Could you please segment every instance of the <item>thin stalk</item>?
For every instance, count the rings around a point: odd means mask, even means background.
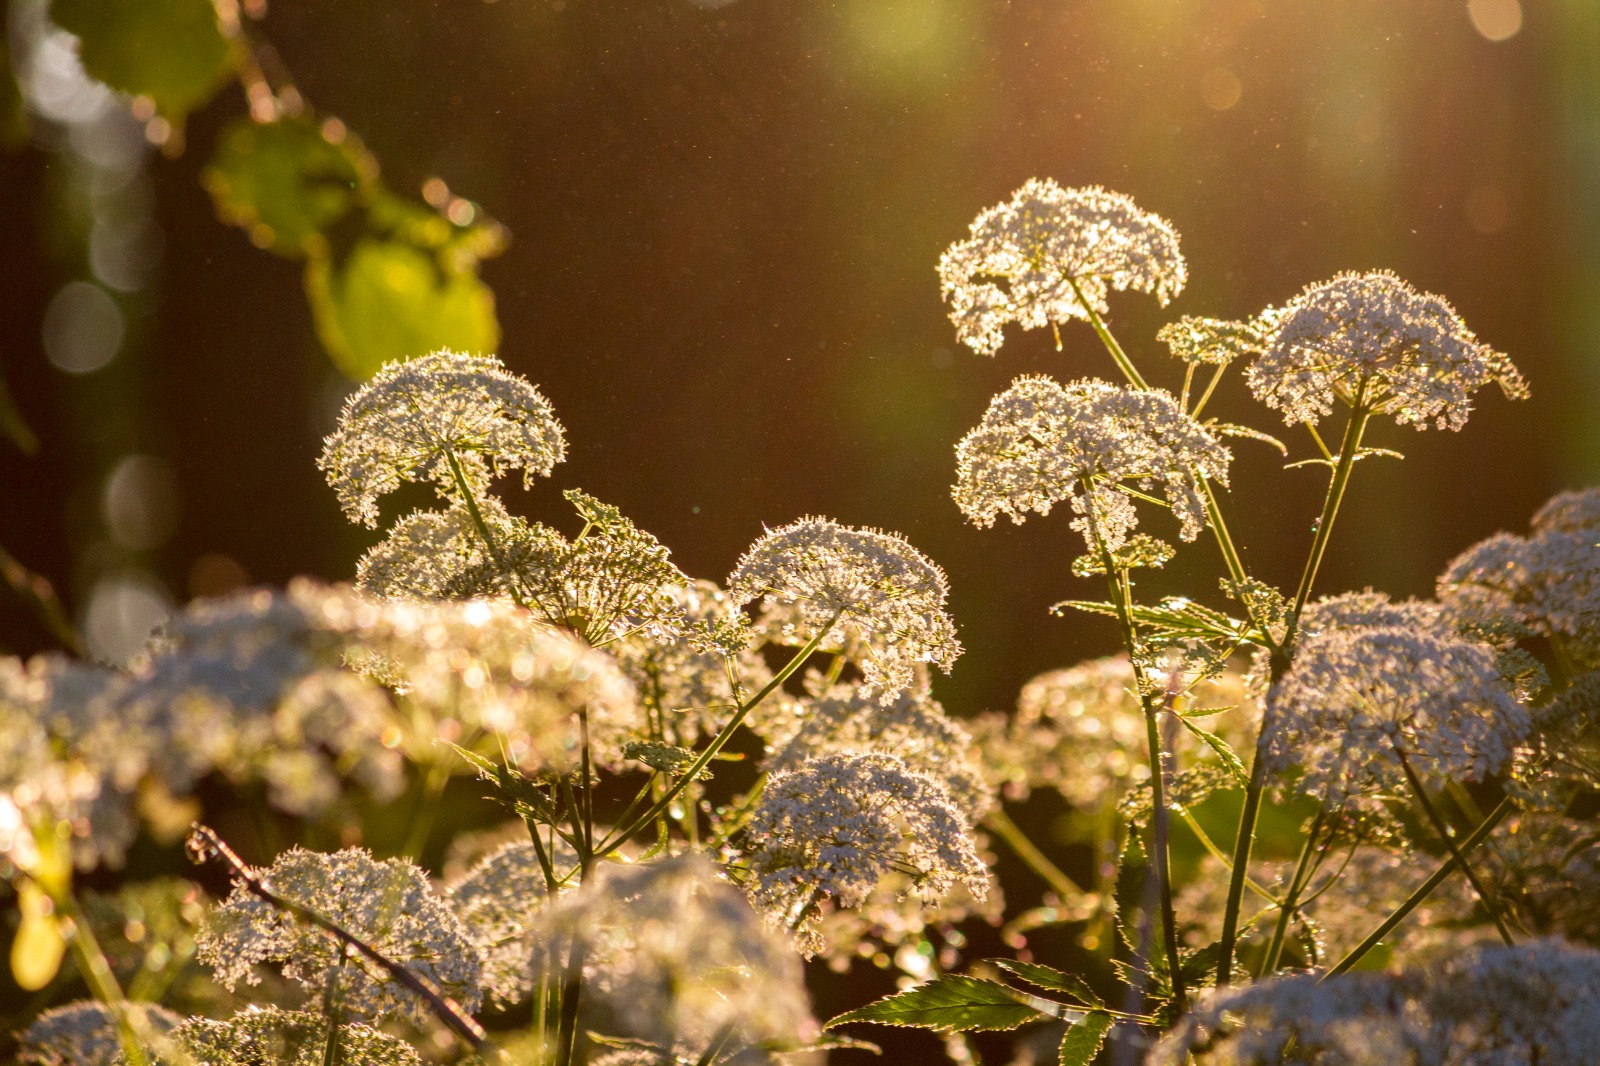
[[[140,1041],[142,1025],[135,1024],[126,998],[105,955],[87,922],[82,915],[69,888],[61,893],[49,893],[62,923],[71,931],[69,941],[80,972],[95,999],[108,1007],[116,1019],[119,1045],[130,1066],[146,1066],[149,1060]]]
[[[1324,975],[1323,980],[1347,972],[1375,947],[1441,884],[1459,866],[1464,866],[1463,857],[1484,840],[1513,809],[1510,797],[1503,797],[1483,821],[1459,845],[1452,855],[1370,934]]]
[[[401,854],[419,863],[441,805],[439,801],[451,775],[448,767],[439,762],[431,762],[427,767],[424,778],[420,785],[417,799]]]
[[[1315,529],[1313,544],[1301,577],[1289,619],[1290,633],[1286,636],[1285,645],[1292,645],[1293,635],[1300,614],[1308,600],[1328,543],[1337,513],[1344,496],[1370,413],[1364,405],[1367,384],[1364,380],[1356,394],[1346,426],[1335,468],[1330,480],[1323,508]]]
[[[587,954],[587,946],[581,930],[575,929],[569,952],[564,980],[557,1043],[557,1066],[573,1066],[578,1060],[576,1056],[578,1038],[577,1025],[583,980],[583,969]]]
[[[1188,808],[1175,803],[1169,803],[1169,809],[1178,814],[1211,855],[1231,873],[1231,858],[1211,838],[1205,831],[1198,820]],[[1253,878],[1247,876],[1245,882],[1247,888],[1272,907],[1282,907],[1282,901]]]
[[[1311,875],[1313,858],[1318,852],[1318,838],[1325,819],[1325,811],[1320,808],[1302,844],[1301,852],[1289,884],[1259,976],[1269,975],[1277,969],[1289,926],[1294,917],[1300,896]]]
[[[1133,386],[1141,391],[1148,391],[1149,387],[1121,346],[1110,332],[1099,315],[1085,297],[1076,279],[1069,276],[1068,281],[1081,306],[1087,314],[1090,323],[1116,363],[1119,369]]]
[[[524,609],[528,606],[511,574],[508,561],[486,522],[457,459],[452,450],[446,449],[444,453],[448,461],[454,481],[463,498],[474,524],[488,551],[502,574],[506,575],[507,585],[516,604]]]
[[[1514,946],[1515,942],[1494,899],[1459,849],[1451,832],[1428,797],[1422,783],[1413,770],[1403,750],[1396,744],[1395,749],[1408,782],[1435,832],[1440,836],[1451,855],[1461,866],[1475,891],[1493,920],[1506,946]]]
[[[1189,412],[1190,416],[1197,419],[1214,392],[1226,368],[1226,363],[1216,367],[1205,388],[1198,400],[1193,410]]]
[[[617,849],[642,827],[659,817],[676,797],[696,778],[722,749],[750,711],[774,691],[808,660],[843,614],[842,608],[823,626],[819,628],[816,635],[748,701],[741,702],[738,709],[691,765],[649,810],[614,832],[599,845],[595,858],[603,858]]]
[[[1005,812],[1002,806],[998,804],[984,818],[983,825],[1005,842],[1024,863],[1046,882],[1063,903],[1082,899],[1087,895],[1037,847]]]

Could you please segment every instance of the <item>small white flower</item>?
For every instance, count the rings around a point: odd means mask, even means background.
[[[476,498],[485,496],[491,478],[521,468],[525,487],[535,475],[546,476],[565,456],[565,434],[543,394],[522,378],[507,372],[497,358],[440,351],[408,361],[389,363],[347,400],[336,431],[327,438],[319,463],[351,521],[377,526],[377,499],[408,481],[431,481],[445,499],[459,500],[452,459]]]
[[[1094,186],[1064,189],[1051,179],[1029,179],[1009,201],[983,211],[970,226],[971,237],[950,246],[939,262],[941,292],[960,340],[979,354],[994,355],[1003,343],[1003,326],[1012,321],[1027,330],[1089,317],[1089,308],[1104,316],[1108,291],[1133,289],[1154,293],[1163,305],[1184,287],[1188,274],[1175,231],[1169,222],[1138,207],[1129,197]],[[1074,282],[1089,305],[1088,309],[1073,291]]]
[[[1513,400],[1527,396],[1527,383],[1507,357],[1479,341],[1444,298],[1419,292],[1388,271],[1343,274],[1310,286],[1272,316],[1276,325],[1261,354],[1246,372],[1247,382],[1258,399],[1282,413],[1287,423],[1313,424],[1332,412],[1335,399],[1348,406],[1358,398],[1372,413],[1393,415],[1400,424],[1458,429],[1467,421],[1473,392],[1493,381]]]

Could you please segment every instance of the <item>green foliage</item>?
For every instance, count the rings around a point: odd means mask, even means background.
[[[328,253],[327,230],[349,212],[366,194],[365,187],[377,178],[377,163],[353,136],[331,141],[322,127],[305,118],[286,118],[264,124],[241,118],[228,124],[202,180],[223,220],[246,230],[256,245],[291,258]]]
[[[1063,1038],[1059,1048],[1059,1066],[1089,1066],[1099,1051],[1115,1022],[1107,1011],[1091,1011],[1070,1026]]]
[[[1022,979],[1041,988],[1067,994],[1080,1003],[1093,1007],[1104,1007],[1104,1001],[1083,978],[1042,964],[1012,960],[994,959],[992,963]]]
[[[191,113],[206,104],[235,69],[236,57],[232,43],[223,33],[213,0],[54,0],[49,13],[53,21],[80,39],[79,53],[86,73],[121,93],[149,98],[158,113],[177,126]]]
[[[946,975],[906,991],[886,997],[864,1007],[840,1015],[827,1022],[827,1028],[853,1022],[871,1022],[903,1027],[925,1028],[943,1032],[1011,1030],[1027,1022],[1044,1018],[1044,1014],[1022,1001],[1020,994],[998,982],[957,975]]]

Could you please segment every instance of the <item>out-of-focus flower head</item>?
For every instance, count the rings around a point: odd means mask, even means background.
[[[1181,537],[1193,541],[1205,524],[1205,506],[1198,479],[1201,475],[1226,485],[1231,454],[1206,428],[1185,414],[1170,395],[1159,390],[1141,391],[1088,379],[1065,386],[1046,376],[1023,376],[992,400],[981,424],[965,436],[957,447],[958,479],[952,494],[964,514],[978,525],[989,526],[1001,512],[1020,523],[1029,510],[1046,515],[1057,502],[1068,500],[1078,517],[1073,523],[1096,553],[1102,547],[1113,554],[1126,545],[1138,520],[1128,490],[1147,491],[1159,483],[1181,526]]]
[[[796,610],[789,639],[805,641],[821,636],[823,643],[843,642],[853,635],[863,648],[861,665],[866,681],[887,697],[914,683],[917,664],[936,664],[947,672],[961,651],[954,624],[944,610],[949,588],[943,571],[900,536],[875,530],[844,527],[826,518],[808,517],[766,533],[750,547],[727,582],[729,597],[740,606],[762,598],[764,609],[791,606]]]
[[[1186,285],[1187,268],[1178,246],[1178,235],[1169,222],[1138,207],[1130,197],[1095,186],[1064,189],[1051,179],[1029,179],[1009,201],[982,211],[970,226],[970,238],[952,244],[939,260],[941,292],[960,340],[979,354],[994,355],[1004,342],[1003,327],[1013,321],[1026,330],[1089,318],[1089,308],[1106,315],[1108,291],[1133,289],[1155,294],[1163,305]]]
[[[1282,413],[1287,423],[1315,423],[1332,412],[1335,400],[1348,406],[1359,400],[1371,413],[1392,415],[1401,424],[1458,429],[1468,420],[1473,392],[1494,381],[1510,399],[1525,398],[1528,385],[1507,356],[1478,341],[1446,299],[1417,291],[1391,272],[1346,273],[1308,287],[1272,316],[1275,326],[1245,377],[1256,398]]]
[[[507,372],[497,358],[441,351],[410,360],[389,363],[347,400],[336,431],[327,438],[319,462],[348,517],[372,528],[378,524],[377,499],[408,481],[431,481],[444,498],[458,501],[457,471],[475,497],[485,497],[492,478],[520,468],[526,486],[535,475],[546,476],[565,456],[565,434],[546,398],[525,379]]]
[[[18,1037],[17,1061],[23,1066],[115,1066],[122,1051],[117,1012],[112,1007],[97,1001],[81,1000],[42,1012]],[[134,1034],[153,1044],[184,1020],[172,1011],[152,1003],[126,1002],[122,1006]]]
[[[817,903],[828,897],[845,906],[858,906],[889,870],[906,873],[913,879],[916,894],[925,901],[936,902],[960,882],[980,901],[986,890],[986,869],[976,851],[971,828],[940,780],[909,768],[894,754],[845,752],[812,758],[793,771],[773,774],[747,827],[751,876],[747,888],[758,908],[774,923],[797,932],[802,949],[812,953],[819,948],[814,931]]]
[[[361,848],[328,854],[295,848],[278,856],[270,867],[254,872],[273,893],[323,916],[473,1012],[480,1002],[483,961],[457,914],[434,893],[423,871],[401,858],[377,861]],[[284,975],[320,993],[332,985],[341,1011],[370,1018],[409,1017],[422,1021],[428,1006],[364,956],[348,952],[333,936],[253,894],[241,883],[208,918],[198,941],[199,960],[213,967],[217,981],[230,990],[240,982],[259,983],[258,964],[281,961]]]

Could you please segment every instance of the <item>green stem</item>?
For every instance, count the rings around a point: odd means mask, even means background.
[[[1169,809],[1178,814],[1211,855],[1231,873],[1232,868],[1231,859],[1212,839],[1206,832],[1196,817],[1186,807],[1173,803],[1169,803]],[[1283,902],[1253,878],[1247,876],[1245,880],[1246,887],[1271,907],[1281,907]]]
[[[1080,305],[1085,311],[1091,325],[1123,374],[1134,387],[1141,391],[1148,391],[1149,387],[1132,362],[1085,296],[1076,279],[1069,276],[1068,281]]]
[[[1471,834],[1462,840],[1455,852],[1367,937],[1323,976],[1322,980],[1347,972],[1375,947],[1441,884],[1458,866],[1465,865],[1456,855],[1464,856],[1484,840],[1513,809],[1510,797],[1504,797]]]
[[[69,889],[61,893],[49,893],[60,920],[70,928],[70,941],[78,967],[94,998],[108,1007],[116,1019],[118,1038],[123,1054],[130,1066],[146,1066],[149,1060],[140,1039],[143,1022],[135,1023],[127,1001],[108,961],[76,903],[75,898]]]
[[[1300,896],[1309,878],[1313,859],[1318,849],[1318,838],[1325,819],[1325,811],[1320,808],[1302,844],[1301,852],[1283,901],[1259,976],[1269,975],[1277,969],[1289,927],[1295,915]]]
[[[999,803],[984,818],[983,824],[1005,842],[1020,859],[1049,885],[1051,889],[1063,903],[1084,899],[1086,893],[1073,882],[1037,847],[1005,812]]]
[[[1394,747],[1407,780],[1435,832],[1440,836],[1453,859],[1461,866],[1469,881],[1493,920],[1506,946],[1514,946],[1514,940],[1493,897],[1482,883],[1459,849],[1451,832],[1428,797],[1422,783],[1410,765],[1407,756],[1396,743]]]
[[[1294,634],[1301,612],[1308,601],[1329,540],[1334,523],[1360,448],[1361,441],[1370,413],[1364,405],[1367,383],[1363,381],[1354,398],[1335,468],[1330,480],[1322,511],[1317,523],[1312,547],[1304,568],[1289,617],[1290,632],[1285,636],[1285,647],[1292,647]]]
[[[441,805],[439,801],[451,775],[448,767],[437,761],[427,765],[424,778],[419,787],[417,802],[413,812],[401,854],[415,861],[420,861]]]
[[[696,778],[724,747],[750,711],[780,686],[809,659],[844,613],[842,607],[791,660],[749,701],[742,701],[734,714],[691,765],[646,812],[613,833],[598,846],[595,857],[602,858],[612,853],[643,826],[649,824],[667,810],[673,800]]]
[[[508,561],[486,522],[466,479],[465,474],[452,450],[446,449],[444,453],[450,467],[453,479],[477,530],[493,560],[505,578],[513,600],[520,607],[526,609],[527,605],[511,572]]]

